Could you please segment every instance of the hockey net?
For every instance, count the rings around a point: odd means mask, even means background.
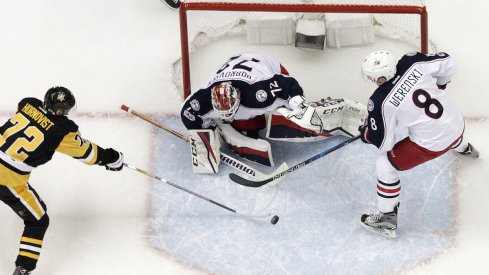
[[[291,18],[296,21],[305,15],[316,14],[323,14],[327,19],[328,15],[349,14],[367,14],[371,15],[376,36],[392,38],[414,45],[422,52],[436,51],[436,47],[428,40],[427,27],[427,13],[424,0],[224,0],[212,0],[203,2],[198,0],[187,0],[180,6],[181,58],[174,62],[172,70],[174,82],[184,99],[191,93],[190,80],[190,54],[197,49],[214,41],[233,35],[246,34],[246,23],[256,19]]]

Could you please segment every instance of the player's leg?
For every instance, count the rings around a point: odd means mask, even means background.
[[[442,151],[438,152],[434,152],[420,146],[413,142],[408,137],[395,144],[393,149],[386,154],[379,157],[376,164],[377,175],[378,179],[377,190],[378,200],[377,204],[379,211],[378,213],[362,215],[361,221],[362,226],[376,233],[393,238],[396,236],[394,231],[397,227],[397,214],[399,203],[400,185],[400,181],[397,175],[397,171],[403,171],[411,169],[421,164],[438,157],[449,151],[458,140]]]
[[[7,187],[0,184],[0,199],[10,207],[18,216],[24,220],[24,230],[22,234],[20,242],[19,253],[15,262],[16,266],[21,268],[17,268],[16,271],[19,275],[22,268],[29,272],[35,269],[40,254],[44,236],[49,224],[49,218],[46,212],[46,206],[34,189],[28,184],[16,187]]]
[[[394,168],[387,158],[387,154],[383,154],[376,160],[377,186],[377,202],[378,212],[367,214],[363,214],[361,217],[361,225],[365,228],[370,231],[387,237],[394,238],[396,237],[395,230],[397,227],[397,214],[399,206],[399,196],[401,188],[400,182],[396,168]]]
[[[236,129],[239,132],[247,136],[256,139],[260,138],[259,137],[259,131],[265,128],[266,126],[266,122],[265,115],[261,115],[245,120],[234,120],[231,124],[235,130]]]
[[[437,152],[431,151],[418,145],[410,140],[408,136],[406,138],[398,142],[394,147],[387,155],[390,163],[399,171],[403,171],[411,169],[419,165],[436,158],[444,154],[452,148],[456,144],[460,141],[458,139],[444,150]]]
[[[477,149],[462,136],[459,141],[456,145],[452,147],[452,151],[453,150],[465,156],[469,157],[473,159],[477,159],[479,157],[479,153]]]
[[[218,124],[221,131],[221,135],[232,151],[241,157],[260,164],[268,166],[274,166],[273,158],[270,143],[267,141],[258,137],[258,133],[256,130],[256,138],[253,134],[252,137],[243,133],[249,133],[249,129],[260,129],[263,126],[261,116],[258,117],[261,119],[246,121],[242,120],[237,124],[226,124],[220,123]],[[245,132],[244,129],[248,129]],[[252,127],[256,126],[256,128]]]

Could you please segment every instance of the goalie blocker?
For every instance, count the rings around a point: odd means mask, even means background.
[[[367,108],[363,105],[357,102],[346,99],[333,99],[327,98],[316,102],[304,103],[302,112],[293,111],[286,108],[280,108],[275,112],[268,116],[267,123],[267,138],[277,140],[299,142],[319,140],[336,135],[343,135],[351,137],[359,135],[358,127],[363,125],[363,120],[367,114]]]
[[[194,173],[217,173],[220,160],[220,136],[218,130],[206,129],[201,130],[189,130],[189,136],[192,160],[192,168]]]

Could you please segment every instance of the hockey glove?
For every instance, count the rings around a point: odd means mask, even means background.
[[[444,84],[437,84],[438,88],[442,90],[445,90],[448,84],[449,82],[450,84],[450,81]]]
[[[283,112],[282,116],[283,114],[288,120],[292,117],[297,117],[295,118],[301,119],[309,104],[306,103],[304,97],[302,96],[293,96],[289,101],[289,109],[290,111],[285,114]]]
[[[303,102],[304,103],[301,103],[295,108],[291,110],[284,116],[288,119],[290,119],[293,117],[300,119],[302,118],[306,110],[309,106],[307,103]]]
[[[368,126],[366,125],[361,125],[358,129],[358,130],[360,133],[361,137],[360,137],[362,141],[363,142],[367,144],[368,144],[372,143],[368,140],[367,135],[368,137]]]
[[[112,148],[107,148],[106,151],[107,155],[109,156],[106,163],[102,163],[101,165],[104,165],[107,170],[114,171],[120,171],[123,167],[124,157],[122,153],[117,151]]]

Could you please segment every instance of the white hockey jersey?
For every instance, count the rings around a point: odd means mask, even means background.
[[[368,103],[368,139],[381,150],[388,151],[392,149],[396,142],[395,130],[399,128],[408,129],[409,138],[418,145],[431,151],[438,152],[447,148],[463,134],[464,128],[464,120],[463,116],[456,106],[450,101],[446,92],[438,87],[448,83],[457,70],[456,64],[447,53],[439,53],[435,55],[427,55],[420,53],[409,53],[402,57],[397,64],[397,73],[391,80],[378,87],[371,97]]]
[[[186,99],[182,107],[181,116],[183,122],[187,129],[201,129],[209,127],[214,119],[218,119],[219,115],[213,110],[211,102],[211,88],[218,83],[230,81],[234,87],[241,91],[241,97],[240,106],[234,117],[235,120],[245,120],[274,110],[280,107],[289,107],[289,99],[295,96],[303,96],[303,91],[297,80],[289,76],[287,72],[281,65],[281,64],[268,55],[255,53],[244,53],[232,57],[217,70],[210,78],[206,85],[193,93]]]

